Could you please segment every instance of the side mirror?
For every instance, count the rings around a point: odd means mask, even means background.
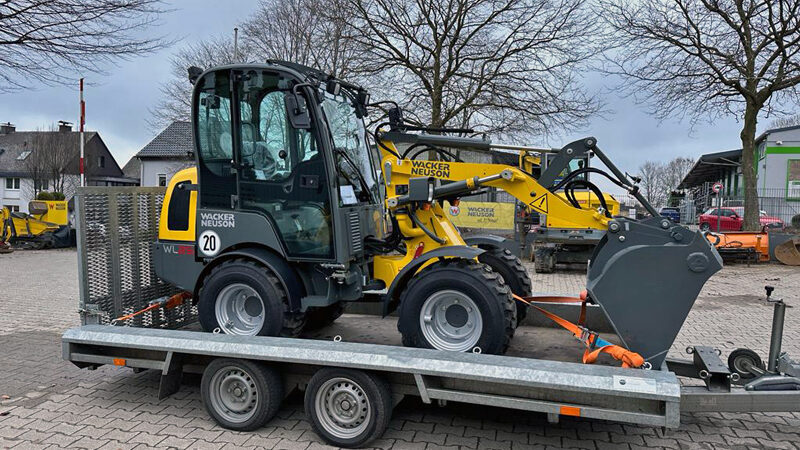
[[[293,128],[298,129],[311,129],[311,120],[307,109],[305,99],[301,96],[290,92],[285,94],[284,101],[288,118]]]

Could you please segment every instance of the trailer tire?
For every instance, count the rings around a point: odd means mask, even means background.
[[[208,332],[218,330],[228,334],[297,337],[305,325],[304,314],[290,311],[287,292],[280,280],[271,270],[249,259],[238,258],[225,261],[214,267],[204,279],[199,291],[198,312],[199,320],[203,329]],[[235,297],[245,297],[243,311],[237,311],[234,307],[236,301]],[[262,318],[251,313],[261,311]],[[229,323],[219,323],[222,319]]]
[[[491,354],[504,354],[507,350],[517,324],[515,303],[508,286],[500,275],[488,266],[472,260],[460,259],[448,259],[432,264],[415,275],[401,294],[398,329],[401,333],[403,345],[410,347],[427,348],[452,351],[473,351]]]
[[[222,358],[216,358],[204,370],[201,383],[201,395],[206,409],[210,416],[222,427],[238,431],[249,431],[263,427],[277,412],[284,397],[283,378],[277,370],[269,368],[261,363],[245,360]]]
[[[344,313],[345,307],[343,302],[337,302],[337,303],[323,307],[313,308],[308,309],[305,314],[305,330],[316,330],[332,324],[337,319]]]
[[[312,377],[307,386],[304,400],[305,412],[315,432],[326,442],[335,446],[349,448],[363,447],[383,434],[391,417],[393,406],[391,391],[387,382],[380,376],[358,370],[331,367],[318,370]]]
[[[746,369],[748,365],[757,367],[763,370],[765,368],[764,364],[758,354],[753,350],[746,348],[737,348],[729,355],[728,362],[729,370],[739,375],[740,379],[745,380],[751,379],[756,377],[756,375]]]
[[[493,271],[502,276],[505,282],[514,294],[521,297],[529,297],[532,293],[532,282],[530,277],[521,260],[507,249],[491,246],[493,247],[481,247],[486,251],[477,257],[479,261],[491,267]],[[517,319],[517,326],[521,323],[527,315],[528,309],[528,305],[520,301],[516,301]]]
[[[555,249],[550,247],[540,247],[534,249],[534,269],[536,273],[553,273],[555,270],[556,262],[555,253]]]

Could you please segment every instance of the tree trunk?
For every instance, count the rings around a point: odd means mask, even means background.
[[[742,144],[742,152],[741,167],[743,175],[744,187],[744,222],[743,229],[746,231],[761,231],[759,217],[760,208],[758,200],[756,170],[758,162],[755,150],[755,143],[757,119],[759,108],[748,100],[746,106],[743,126],[740,136]]]

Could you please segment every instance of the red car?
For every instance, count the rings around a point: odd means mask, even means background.
[[[701,231],[741,231],[743,227],[743,221],[744,207],[723,207],[721,208],[712,208],[699,216],[699,227]],[[779,218],[767,215],[766,211],[760,211],[760,222],[763,228],[776,229],[780,229],[784,228],[784,224]],[[719,221],[719,229],[717,228]]]

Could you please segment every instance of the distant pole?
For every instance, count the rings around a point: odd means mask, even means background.
[[[80,78],[80,83],[80,138],[80,161],[79,165],[80,175],[80,186],[85,187],[85,166],[84,143],[85,110],[84,93],[84,78]]]
[[[239,62],[238,57],[238,27],[234,27],[234,62]]]

